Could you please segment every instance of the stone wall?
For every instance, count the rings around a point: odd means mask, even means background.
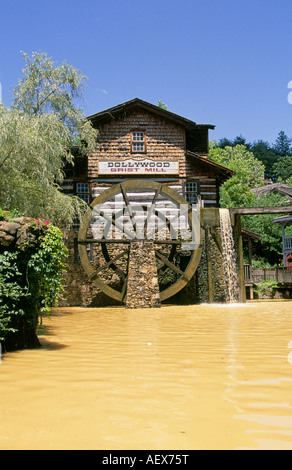
[[[219,211],[216,209],[205,209],[202,224],[201,236],[202,254],[196,273],[186,286],[172,298],[165,301],[165,303],[191,304],[202,303],[220,303],[229,301],[224,269],[221,233],[219,218]],[[70,255],[67,273],[65,279],[65,284],[64,305],[97,306],[114,305],[121,304],[102,293],[88,278],[81,264],[74,260],[74,254],[72,234],[68,237],[67,244]],[[140,262],[142,269],[148,272],[149,278],[140,286],[145,290],[139,293],[139,301],[142,301],[142,293],[146,296],[146,286],[152,281],[148,280],[154,275],[151,266],[156,270],[156,263],[154,257],[149,260],[150,256],[150,252],[141,257],[136,250],[138,266]],[[115,288],[114,284],[116,275],[113,272],[112,276],[102,280]],[[139,282],[146,273],[133,275],[134,284]],[[181,257],[181,265],[180,267],[183,271],[188,261],[187,257]],[[236,268],[239,274],[239,268],[238,264]],[[133,272],[138,270],[137,265]]]
[[[23,217],[15,220],[12,222],[4,221],[0,221],[0,246],[7,248],[13,247],[21,251],[25,251],[36,239],[35,235],[31,231],[29,225],[25,225]]]
[[[160,297],[154,245],[153,241],[143,241],[131,242],[129,265],[127,287],[126,308],[156,308],[160,307]]]
[[[59,305],[62,307],[69,306],[92,307],[97,307],[121,305],[121,303],[109,297],[100,290],[88,277],[80,261],[77,246],[77,242],[78,232],[73,230],[69,232],[64,233],[64,241],[68,251],[68,257],[65,270],[63,283],[64,287],[64,291],[60,300]],[[115,277],[114,273],[111,278],[107,279],[106,282],[111,283],[112,287],[115,287]],[[95,257],[98,258],[98,253]]]
[[[217,236],[214,231],[209,228],[202,229],[202,241],[202,254],[196,273],[186,286],[171,300],[172,303],[187,304],[220,303],[228,302],[228,297],[226,289],[224,271],[222,250],[220,244],[218,244],[218,236],[221,240],[220,233],[220,229]]]

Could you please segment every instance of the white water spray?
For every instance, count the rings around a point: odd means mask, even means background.
[[[226,298],[227,302],[234,302],[238,301],[239,292],[238,283],[238,277],[236,263],[236,255],[234,245],[233,233],[232,228],[230,217],[230,213],[228,209],[219,209],[220,216],[220,220],[221,234],[223,253],[223,260],[224,270],[226,289]]]

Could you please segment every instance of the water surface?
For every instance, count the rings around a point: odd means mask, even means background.
[[[292,302],[262,302],[237,305],[164,306],[160,309],[128,310],[121,308],[104,308],[96,309],[66,308],[55,310],[50,319],[44,318],[41,337],[42,349],[7,353],[0,364],[0,449],[113,449],[170,449],[174,450],[237,449],[292,449]]]

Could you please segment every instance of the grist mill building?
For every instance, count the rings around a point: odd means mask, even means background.
[[[233,175],[233,171],[215,163],[209,159],[209,133],[216,126],[209,124],[200,124],[137,98],[87,117],[99,132],[98,146],[94,152],[85,157],[76,156],[74,167],[67,167],[63,189],[65,193],[79,196],[90,205],[98,197],[115,185],[133,185],[137,188],[142,187],[148,182],[165,194],[169,188],[190,204],[198,204],[205,209],[219,208],[219,187]],[[94,275],[89,276],[83,269],[78,250],[78,227],[74,226],[66,235],[69,252],[69,263],[65,281],[65,288],[63,305],[98,306],[120,304],[119,300],[111,297],[93,281]],[[192,302],[204,300],[199,292],[204,292],[204,279],[209,276],[202,274],[200,279],[200,265],[207,264],[203,250],[200,263],[195,276],[187,280],[186,285],[182,291],[176,294],[176,299],[183,298]],[[104,279],[105,284],[109,286],[118,282],[117,274],[124,269],[113,270],[117,263],[111,262],[108,251],[104,261],[100,261],[101,256],[96,253],[95,270],[100,271],[102,265],[108,265],[109,270]],[[89,261],[93,263],[95,244],[86,245]],[[165,259],[168,270],[172,268],[176,270],[173,254]],[[213,297],[220,290],[220,286],[214,285]],[[214,255],[213,266],[217,264],[216,255]],[[164,257],[160,252],[160,262]]]

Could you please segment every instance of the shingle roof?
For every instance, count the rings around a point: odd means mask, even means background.
[[[258,197],[260,197],[268,194],[272,192],[275,193],[279,193],[292,199],[292,187],[284,183],[279,182],[281,183],[271,183],[264,186],[252,189],[252,192]]]
[[[117,114],[125,112],[129,109],[137,107],[143,108],[147,110],[155,113],[165,118],[179,123],[185,127],[191,129],[201,127],[205,127],[210,129],[214,129],[216,125],[208,124],[199,124],[195,122],[183,117],[179,115],[137,98],[128,101],[113,107],[87,117],[87,119],[93,122],[101,121],[109,119],[114,118]]]

